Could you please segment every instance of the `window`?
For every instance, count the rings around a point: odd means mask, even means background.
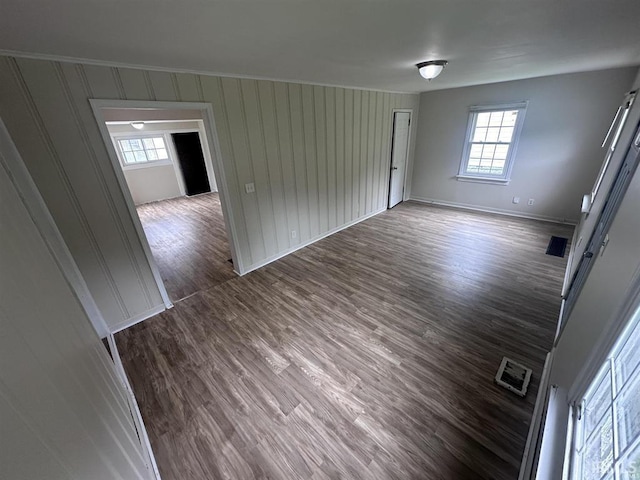
[[[163,162],[165,163],[169,161],[169,157],[163,136],[149,136],[147,137],[133,137],[121,138],[117,140],[120,155],[123,166],[132,166],[154,162]]]
[[[640,480],[640,324],[638,320],[640,315],[637,314],[631,326],[622,336],[588,390],[581,405],[581,415],[576,426],[576,448],[573,459],[573,480]]]
[[[523,102],[518,104],[471,107],[464,150],[459,172],[458,179],[508,184],[510,176],[517,143],[522,126],[527,103]]]

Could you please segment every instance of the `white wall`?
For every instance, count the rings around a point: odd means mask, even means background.
[[[582,196],[590,190],[605,154],[600,145],[616,110],[633,81],[637,70],[630,68],[562,75],[423,93],[420,97],[420,114],[411,194],[414,198],[456,204],[547,219],[576,222],[579,215]],[[463,182],[456,179],[463,150],[470,106],[497,104],[529,100],[510,183],[506,186],[500,185]],[[518,205],[511,203],[514,196],[521,197]],[[533,206],[526,205],[529,198],[536,199]]]
[[[75,295],[32,220],[6,170],[0,153],[0,464],[0,479],[54,480],[151,479],[151,472],[147,468],[128,405],[124,388],[116,376],[113,364]]]
[[[129,169],[124,171],[125,178],[134,202],[137,205],[182,196],[179,186],[174,166],[165,164],[164,165],[142,168]]]
[[[0,56],[0,113],[78,264],[105,319],[111,327],[127,324],[129,319],[157,309],[163,303],[134,229],[87,98],[210,102],[213,107],[237,234],[238,256],[245,272],[340,227],[386,208],[392,108],[412,108],[417,112],[418,96],[254,80],[104,67]],[[245,194],[244,184],[255,183],[255,193]]]

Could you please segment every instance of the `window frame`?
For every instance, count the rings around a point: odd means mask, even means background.
[[[142,168],[154,167],[173,164],[172,151],[170,147],[170,143],[166,133],[145,133],[137,134],[133,133],[115,134],[111,135],[117,154],[121,166],[123,170],[132,170]],[[120,141],[125,140],[141,140],[147,138],[157,138],[162,137],[167,153],[167,159],[148,160],[144,162],[128,163],[125,161],[125,157],[120,145]]]
[[[470,107],[464,146],[461,159],[458,173],[456,177],[459,181],[469,181],[473,182],[506,185],[510,182],[512,172],[516,153],[529,101],[523,101],[514,103],[474,106]],[[479,113],[509,111],[513,110],[518,110],[518,114],[514,128],[512,138],[510,142],[488,142],[486,143],[505,144],[509,144],[507,155],[505,161],[505,167],[502,175],[492,174],[486,174],[467,171],[472,144],[479,142],[472,142],[475,131]]]

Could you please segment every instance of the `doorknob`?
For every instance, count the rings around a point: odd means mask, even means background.
[[[583,253],[583,257],[589,259],[587,258],[592,258],[593,256],[593,252],[587,251]]]
[[[399,167],[394,167],[396,166],[392,167],[392,170],[397,170],[398,168]]]

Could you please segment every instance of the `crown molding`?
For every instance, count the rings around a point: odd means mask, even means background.
[[[423,92],[415,91],[398,91],[367,88],[354,86],[324,83],[319,83],[296,79],[289,79],[227,73],[181,68],[152,66],[154,65],[135,64],[123,62],[118,62],[52,54],[36,53],[5,49],[0,49],[0,56],[7,56],[12,57],[80,64],[114,68],[126,68],[142,70],[172,73],[178,73],[241,79],[259,80],[336,88],[342,88],[352,90],[368,91],[393,94],[403,94],[418,95]]]

